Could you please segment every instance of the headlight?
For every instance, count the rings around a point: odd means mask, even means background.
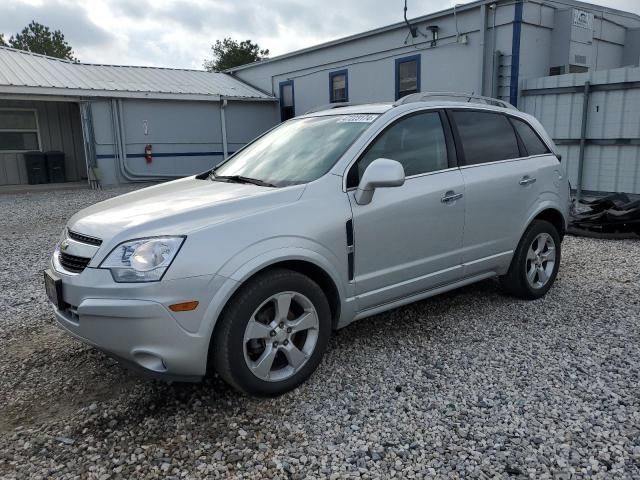
[[[165,272],[172,262],[184,241],[184,237],[158,237],[133,240],[122,243],[115,248],[105,259],[101,264],[99,268],[110,270],[115,282],[151,282],[161,280]]]

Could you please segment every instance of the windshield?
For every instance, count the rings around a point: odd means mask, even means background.
[[[267,185],[280,187],[295,184],[311,182],[327,173],[346,150],[378,116],[374,114],[338,115],[293,119],[276,128],[246,147],[213,171],[218,180],[222,177],[240,179],[250,179]]]

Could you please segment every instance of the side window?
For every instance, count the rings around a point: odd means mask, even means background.
[[[398,161],[403,165],[406,176],[410,176],[444,169],[448,168],[448,161],[446,141],[439,112],[426,112],[405,117],[385,129],[369,146],[363,155],[352,168],[348,177],[348,187],[356,187],[367,166],[377,158],[387,158]]]
[[[518,142],[514,129],[506,116],[498,113],[459,110],[451,113],[461,142],[466,166],[497,161],[520,157]]]
[[[515,118],[510,118],[513,124],[524,145],[528,155],[541,155],[551,153],[547,147],[530,125],[523,121]]]
[[[329,73],[330,87],[330,103],[344,102],[348,102],[348,70],[342,70],[338,71]]]

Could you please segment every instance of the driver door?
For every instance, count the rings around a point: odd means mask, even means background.
[[[359,311],[365,310],[456,281],[462,277],[462,249],[465,206],[463,177],[455,162],[455,154],[447,120],[443,113],[436,111],[421,111],[401,118],[382,131],[352,167],[348,176],[348,187],[356,187],[367,166],[376,158],[387,158],[401,162],[405,171],[405,184],[399,187],[376,189],[370,204],[360,205],[354,200],[355,189],[351,188],[348,193],[353,215],[354,243],[354,279]]]

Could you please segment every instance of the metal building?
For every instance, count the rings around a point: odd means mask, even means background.
[[[218,162],[277,122],[277,104],[275,98],[227,74],[175,69],[106,65],[80,64],[8,48],[0,47],[0,185],[23,184],[28,181],[24,155],[27,151],[61,151],[65,157],[65,181],[96,180],[104,185],[178,177],[197,173]]]
[[[640,131],[608,123],[614,121],[631,125],[640,122],[639,84],[625,86],[624,102],[627,113],[616,116],[618,100],[604,96],[587,120],[586,136],[580,145],[582,117],[580,113],[584,83],[594,74],[600,91],[610,87],[602,86],[623,77],[636,78],[635,73],[615,73],[615,69],[631,70],[640,63],[640,15],[571,0],[480,0],[438,12],[229,70],[237,78],[279,98],[281,121],[327,103],[340,102],[360,103],[390,101],[417,91],[450,91],[481,94],[507,100],[523,110],[538,116],[553,137],[562,144],[574,188],[583,184],[586,190],[640,192],[640,177],[635,168],[632,181],[628,177],[627,159],[638,156]],[[573,86],[575,91],[571,100],[559,95],[546,97],[543,115],[531,89],[540,85]],[[615,141],[630,145],[619,152],[602,145],[602,141],[612,142],[612,135],[596,132],[606,109],[608,130],[620,131]],[[575,106],[570,122],[572,130],[570,139],[565,134],[566,123],[555,121],[548,102],[558,102],[554,112],[562,117],[568,102]],[[578,164],[583,172],[582,182],[578,178]],[[616,167],[618,155],[625,161]]]

